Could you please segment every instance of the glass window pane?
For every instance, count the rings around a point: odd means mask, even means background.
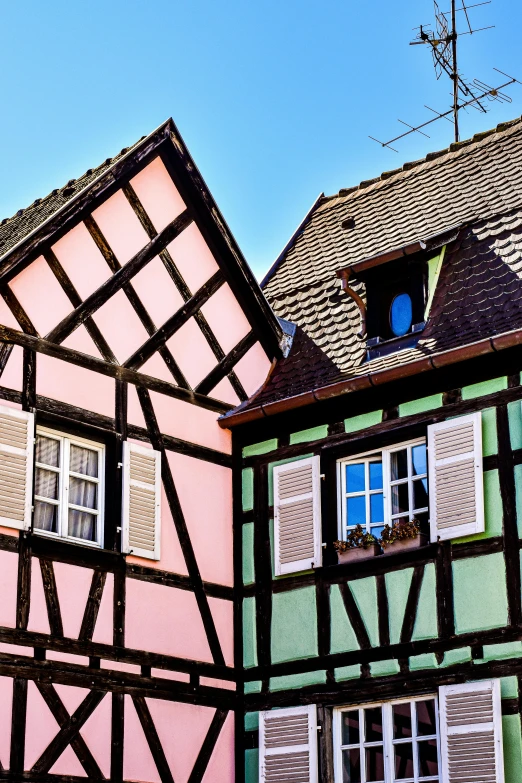
[[[54,467],[59,467],[60,455],[60,441],[49,438],[42,435],[37,435],[36,440],[36,461]]]
[[[395,514],[409,511],[409,504],[408,483],[406,482],[391,487],[392,514]]]
[[[417,722],[417,734],[420,736],[427,736],[436,734],[436,718],[435,701],[431,699],[428,700],[416,702]]]
[[[365,463],[346,464],[346,489],[347,493],[362,492],[365,490]]]
[[[428,506],[427,479],[420,479],[413,482],[413,498],[414,508],[424,508]]]
[[[55,533],[58,531],[58,507],[35,499],[34,508],[34,513],[33,524],[34,528]]]
[[[347,499],[347,522],[348,526],[354,526],[358,524],[365,526],[366,522],[366,500],[365,496],[359,496],[357,497],[352,497]]]
[[[419,771],[421,777],[433,776],[438,774],[437,740],[435,739],[421,742],[418,743]]]
[[[353,749],[342,751],[343,761],[343,783],[361,783],[361,777],[360,750],[358,747]]]
[[[77,538],[89,541],[96,541],[96,527],[97,517],[87,512],[70,509],[68,517],[69,522],[68,529],[68,535]]]
[[[69,468],[71,472],[79,473],[83,475],[94,477],[98,477],[98,452],[72,444],[71,443],[70,452],[70,464]]]
[[[412,471],[413,475],[422,475],[427,473],[427,449],[425,444],[421,444],[412,447]]]
[[[404,335],[410,330],[412,323],[412,300],[408,293],[404,292],[394,297],[391,303],[390,310],[390,326],[392,333],[396,336],[400,336]]]
[[[35,473],[35,495],[37,495],[57,500],[58,499],[59,477],[58,473],[40,468],[36,468]]]
[[[370,489],[374,490],[383,488],[383,479],[382,462],[372,462],[369,464],[370,484]]]
[[[368,783],[383,782],[384,780],[384,755],[383,746],[377,746],[373,747],[369,747],[365,749],[366,763],[366,779]]]
[[[365,741],[367,742],[382,741],[383,733],[382,708],[378,707],[369,708],[364,710],[365,720]]]
[[[402,739],[412,737],[411,702],[407,702],[405,703],[397,704],[393,705],[393,735],[394,739]]]
[[[384,522],[384,511],[383,496],[381,493],[370,495],[370,519],[371,523],[380,523]]]
[[[413,757],[413,747],[411,743],[402,743],[394,745],[395,765],[395,781],[413,778],[414,774]]]
[[[407,449],[403,449],[391,453],[391,481],[406,478],[408,475],[407,454]]]
[[[359,716],[359,712],[358,710],[351,711],[342,713],[342,745],[347,745],[358,744],[360,741]]]
[[[69,503],[72,504],[82,506],[88,508],[97,509],[98,485],[92,482],[77,478],[71,476],[69,486]]]

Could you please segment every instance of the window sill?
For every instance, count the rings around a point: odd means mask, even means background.
[[[122,561],[122,555],[118,552],[102,548],[98,546],[87,546],[73,539],[67,539],[30,532],[27,536],[31,550],[34,555],[78,565],[90,567],[95,567],[108,570],[114,570],[118,563]]]
[[[396,541],[383,550],[378,544],[374,544],[366,549],[359,547],[348,550],[342,553],[338,553],[338,564],[343,564],[356,561],[364,560],[383,555],[389,555],[396,554],[407,551],[416,551],[424,548],[429,545],[429,537],[424,534],[420,534],[414,538],[406,539],[402,541]]]

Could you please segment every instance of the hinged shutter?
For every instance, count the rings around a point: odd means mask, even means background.
[[[161,489],[161,453],[153,450],[124,441],[123,446],[123,493],[122,516],[122,551],[150,559],[160,560],[160,535],[161,513],[160,507]]]
[[[481,413],[472,414],[428,426],[429,487],[431,540],[456,538],[484,531],[484,513],[482,455]]]
[[[259,749],[260,783],[317,783],[317,727],[316,706],[308,706],[260,712]]]
[[[23,530],[29,529],[31,524],[34,451],[34,414],[32,413],[0,405],[0,525]]]
[[[443,783],[504,783],[501,713],[500,680],[493,680],[446,686],[442,686],[439,691],[440,699],[441,749],[443,773]]]
[[[275,467],[273,472],[274,480],[275,574],[279,575],[301,571],[320,566],[322,561],[320,497],[320,479],[319,456],[314,456]]]

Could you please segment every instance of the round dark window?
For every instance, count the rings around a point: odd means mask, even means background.
[[[404,335],[410,330],[412,323],[412,304],[411,297],[406,293],[400,293],[392,300],[390,308],[390,327],[393,334],[398,337]]]

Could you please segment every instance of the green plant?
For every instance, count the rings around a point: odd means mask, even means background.
[[[362,548],[366,549],[376,542],[377,544],[377,539],[370,533],[365,532],[361,525],[357,525],[347,536],[346,540],[342,541],[338,540],[333,542],[334,547],[340,554],[348,550],[358,548]]]
[[[413,519],[390,526],[386,524],[379,540],[379,543],[383,549],[397,541],[416,538],[419,534],[420,530],[420,526],[418,520],[414,518]]]

